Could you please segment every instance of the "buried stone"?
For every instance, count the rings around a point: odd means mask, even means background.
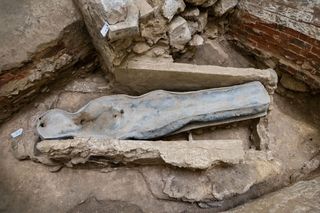
[[[197,126],[220,124],[266,116],[270,102],[270,98],[263,85],[259,82],[252,82],[235,86],[189,92],[169,92],[161,90],[151,92],[144,95],[135,97],[124,95],[116,95],[103,97],[93,100],[76,112],[72,113],[57,109],[49,110],[38,119],[37,128],[37,132],[42,139],[52,139],[76,137],[86,137],[120,139],[150,139],[168,135],[185,130],[189,130],[188,125],[192,128],[197,128]]]

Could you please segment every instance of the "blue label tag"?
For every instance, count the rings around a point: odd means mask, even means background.
[[[21,134],[22,136],[23,130],[22,128],[19,129],[10,134],[12,138],[15,138],[20,136]]]
[[[107,37],[106,36],[109,30],[109,25],[106,21],[105,23],[100,31],[100,32],[103,37]]]

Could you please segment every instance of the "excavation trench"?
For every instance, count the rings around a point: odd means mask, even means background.
[[[12,17],[12,11],[19,10],[29,15],[29,25],[13,22],[13,26],[29,29],[13,35],[9,28],[0,35],[7,44],[1,49],[0,96],[0,157],[0,199],[4,201],[0,206],[0,211],[11,212],[77,212],[81,209],[139,212],[220,212],[240,206],[232,211],[245,212],[251,209],[268,208],[285,211],[308,206],[313,210],[320,210],[318,205],[307,193],[318,193],[320,154],[320,132],[319,59],[317,53],[319,46],[316,18],[302,21],[293,15],[287,20],[285,8],[303,7],[308,15],[320,5],[301,5],[298,1],[272,11],[272,3],[265,1],[258,5],[252,0],[228,1],[162,1],[100,1],[76,0],[72,3],[59,1],[54,4],[32,0],[44,6],[37,10],[30,2],[15,8],[16,2],[1,3],[8,16]],[[273,200],[280,196],[303,201],[295,206],[286,204],[279,206]],[[285,21],[278,23],[265,14],[256,11],[267,11]],[[38,32],[48,35],[35,39],[29,39]],[[20,40],[21,52],[10,39]],[[248,204],[249,201],[266,194],[263,198]],[[288,189],[277,190],[298,182]],[[298,23],[300,27],[292,27],[292,22]],[[279,1],[271,1],[278,6]],[[281,199],[279,203],[289,202]],[[291,196],[293,190],[297,196]],[[262,203],[264,198],[268,205]]]

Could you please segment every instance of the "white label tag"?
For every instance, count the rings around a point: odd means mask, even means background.
[[[100,32],[103,37],[107,37],[106,36],[109,30],[109,25],[106,21],[105,23],[101,30],[100,31]]]
[[[23,131],[23,129],[21,128],[15,131],[10,134],[12,138],[15,138],[21,135],[22,135]]]

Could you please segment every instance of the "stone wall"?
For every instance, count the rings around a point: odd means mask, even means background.
[[[0,124],[11,115],[39,94],[47,92],[50,90],[51,83],[59,79],[59,86],[82,71],[88,71],[94,69],[96,63],[94,50],[92,46],[83,21],[81,16],[71,1],[29,0],[31,1],[5,0],[0,2],[0,21]]]
[[[316,0],[294,0],[290,1],[276,0],[241,0],[238,6],[238,10],[230,23],[230,33],[238,45],[254,54],[269,67],[275,68],[280,76],[283,73],[290,74],[300,81],[304,82],[313,90],[320,91],[320,3]]]

